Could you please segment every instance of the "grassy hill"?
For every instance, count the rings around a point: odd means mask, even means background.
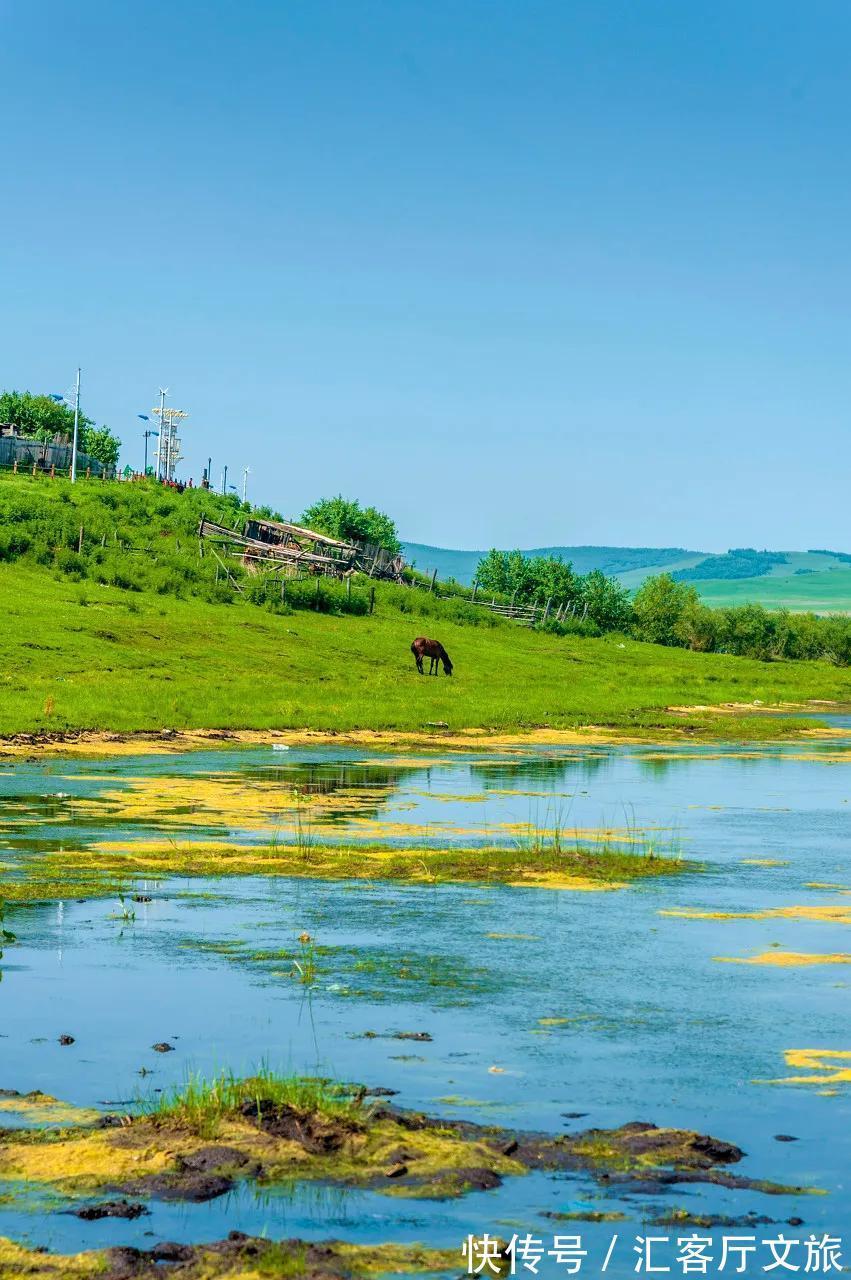
[[[650,574],[690,567],[705,558],[706,553],[689,551],[679,548],[642,548],[587,546],[551,546],[530,549],[523,553],[530,557],[557,557],[572,562],[577,572],[584,573],[597,568],[609,576],[618,576],[627,586],[637,585]],[[428,574],[436,568],[440,579],[452,578],[465,585],[471,585],[478,563],[487,552],[444,549],[417,543],[403,542],[402,547],[407,560],[416,564],[417,569]]]
[[[306,611],[282,618],[240,601],[229,606],[102,585],[82,587],[34,566],[0,564],[0,603],[4,625],[0,734],[77,729],[243,728],[386,729],[421,730],[430,722],[446,721],[450,727],[522,728],[603,725],[648,729],[664,725],[718,731],[718,719],[699,712],[683,720],[664,712],[669,705],[849,697],[848,672],[816,663],[767,664],[747,659],[694,653],[610,637],[597,640],[553,637],[504,624],[486,628],[430,619],[456,664],[453,678],[418,677],[408,647],[420,629],[417,619],[380,600],[373,617],[330,616]],[[725,717],[722,731],[734,734],[741,727]],[[761,721],[753,730],[757,735],[773,728]]]
[[[0,480],[0,607],[4,619],[0,734],[80,729],[241,728],[387,729],[420,730],[431,723],[500,729],[601,725],[650,730],[663,726],[714,733],[720,721],[704,711],[676,717],[665,710],[671,704],[799,701],[808,698],[848,698],[849,674],[825,663],[772,663],[654,646],[616,636],[592,640],[530,632],[459,601],[445,601],[405,587],[378,586],[374,615],[343,614],[344,592],[322,597],[324,612],[315,612],[314,582],[297,608],[216,583],[209,557],[200,558],[194,534],[200,509],[232,518],[239,513],[233,502],[198,493],[176,494],[151,485],[80,483],[3,476]],[[418,677],[409,650],[413,636],[437,633],[456,663],[453,679]],[[780,727],[754,718],[740,722],[724,717],[724,733],[760,736]]]
[[[634,591],[648,577],[667,571],[681,580],[693,583],[707,604],[722,606],[757,602],[769,608],[787,608],[796,612],[851,613],[851,556],[843,552],[827,550],[757,553],[749,558],[733,551],[718,555],[675,548],[638,548],[579,546],[554,546],[527,550],[526,556],[554,555],[571,562],[579,573],[598,568]],[[405,554],[425,573],[437,568],[439,578],[453,577],[465,584],[471,584],[482,552],[435,548],[422,544],[404,543]]]

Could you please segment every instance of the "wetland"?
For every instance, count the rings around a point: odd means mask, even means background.
[[[850,1207],[845,1181],[851,1053],[847,1016],[851,881],[846,873],[850,751],[836,719],[818,739],[752,744],[467,744],[466,749],[350,745],[207,745],[162,755],[17,755],[0,761],[2,952],[0,959],[0,1227],[0,1275],[21,1273],[224,1275],[458,1273],[467,1234],[578,1232],[598,1265],[615,1230],[624,1242],[608,1272],[633,1275],[632,1238],[649,1224],[800,1223],[800,1233],[838,1233]]]

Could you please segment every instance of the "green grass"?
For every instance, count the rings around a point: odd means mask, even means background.
[[[241,1080],[228,1071],[210,1078],[191,1072],[183,1085],[166,1090],[153,1101],[141,1103],[142,1113],[170,1125],[179,1125],[205,1137],[215,1137],[223,1120],[242,1113],[247,1103],[259,1113],[262,1106],[290,1107],[302,1115],[321,1115],[327,1118],[352,1120],[363,1113],[358,1095],[326,1080],[280,1075],[264,1064],[253,1076]]]
[[[752,602],[761,604],[768,609],[786,608],[793,612],[840,613],[851,613],[851,567],[837,567],[826,570],[781,576],[774,575],[738,580],[708,580],[695,583],[703,600],[710,606],[737,606]]]
[[[664,712],[668,705],[801,701],[811,698],[845,700],[851,696],[851,673],[822,663],[772,663],[658,647],[611,635],[598,640],[549,636],[511,626],[473,627],[435,617],[422,621],[380,598],[373,617],[343,617],[304,612],[280,617],[248,604],[219,605],[66,580],[41,567],[0,563],[0,610],[4,619],[0,707],[0,734],[81,730],[158,730],[162,728],[277,728],[422,730],[428,722],[446,721],[452,729],[479,727],[501,730],[602,725],[649,731],[675,726],[724,732],[726,736],[769,736],[785,728],[761,718],[757,724],[695,713],[683,721]],[[414,636],[425,631],[441,638],[456,665],[454,677],[418,677],[408,648]]]

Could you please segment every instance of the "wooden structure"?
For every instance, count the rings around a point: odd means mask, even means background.
[[[246,567],[276,569],[289,577],[305,573],[342,578],[357,572],[376,578],[400,582],[405,563],[401,555],[392,556],[385,548],[362,542],[347,542],[289,522],[267,520],[254,517],[247,520],[242,528],[232,529],[202,518],[199,528],[199,537],[217,544],[228,554],[241,558]]]

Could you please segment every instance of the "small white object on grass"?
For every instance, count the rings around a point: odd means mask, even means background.
[[[290,749],[289,745],[285,744],[280,744],[274,743],[272,746],[273,751],[286,751]]]

